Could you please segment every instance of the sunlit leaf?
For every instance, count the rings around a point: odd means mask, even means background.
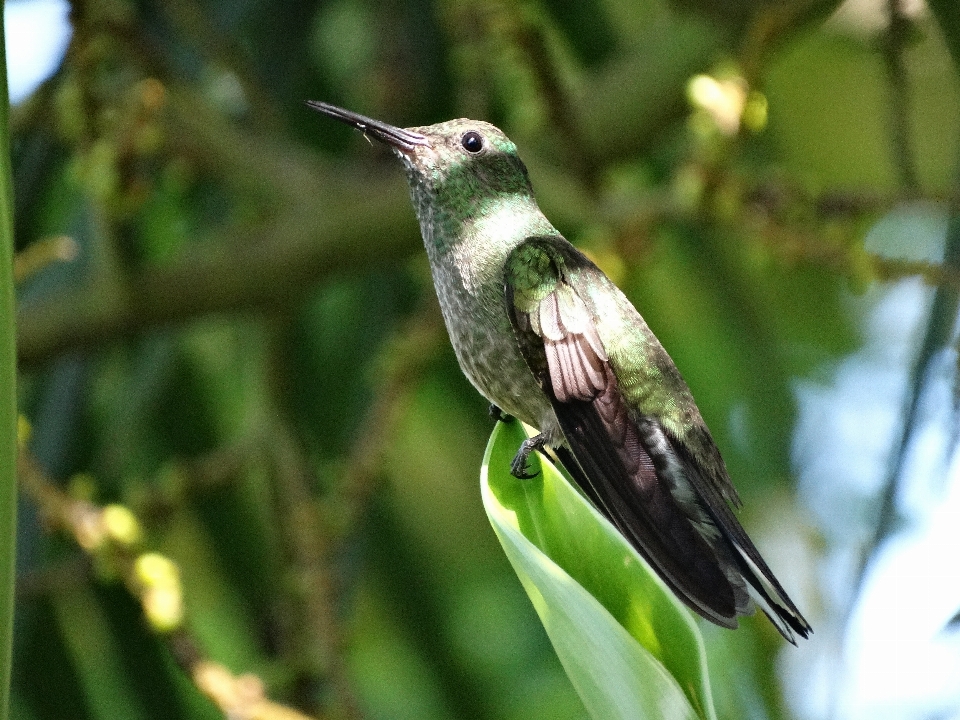
[[[593,718],[714,718],[714,714],[701,637],[691,617],[620,536],[549,462],[541,462],[541,472],[531,480],[518,480],[509,474],[510,461],[524,437],[521,423],[498,424],[491,437],[481,470],[481,487],[485,509],[509,559],[535,607],[567,673]]]

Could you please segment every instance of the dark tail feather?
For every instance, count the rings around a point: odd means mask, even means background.
[[[592,401],[554,402],[554,408],[569,447],[554,448],[554,452],[589,499],[603,513],[646,560],[681,600],[708,620],[725,627],[737,627],[737,616],[752,611],[746,590],[788,642],[795,644],[794,633],[806,638],[813,631],[771,571],[725,501],[704,482],[695,463],[671,441],[667,451],[674,459],[672,464],[650,454],[663,449],[661,440],[648,438],[651,428],[631,422],[614,384]],[[678,482],[690,484],[689,491],[697,495],[696,510],[681,507],[672,491]],[[668,481],[658,475],[679,472],[684,477]],[[671,439],[657,427],[665,442]]]
[[[554,408],[570,450],[558,449],[558,455],[589,498],[647,561],[675,594],[694,610],[716,624],[731,628],[737,625],[737,597],[713,550],[696,529],[663,482],[657,476],[653,462],[641,443],[614,383],[592,401],[554,402]]]

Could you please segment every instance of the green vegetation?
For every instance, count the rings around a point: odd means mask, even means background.
[[[422,720],[579,720],[610,703],[629,712],[659,698],[690,714],[736,720],[792,716],[776,658],[794,652],[761,615],[732,632],[694,622],[636,563],[602,572],[564,545],[563,522],[609,561],[622,551],[549,467],[528,487],[499,474],[493,461],[481,492],[478,479],[491,426],[486,404],[464,379],[448,346],[401,168],[385,151],[304,107],[303,99],[326,100],[405,127],[465,116],[497,123],[518,144],[545,214],[626,291],[683,371],[745,502],[740,518],[813,626],[820,653],[845,622],[817,560],[855,537],[864,567],[881,542],[901,526],[896,499],[928,364],[950,340],[957,310],[959,224],[952,223],[944,261],[917,253],[904,205],[947,221],[960,155],[960,18],[950,2],[931,2],[929,14],[905,17],[896,1],[867,16],[832,17],[835,0],[718,2],[633,0],[227,2],[93,0],[72,3],[73,39],[61,69],[10,115],[15,200],[17,405],[33,431],[20,452],[21,506],[11,711],[18,720],[236,717]],[[849,505],[830,533],[797,490],[798,384],[828,384],[834,366],[864,345],[870,294],[905,277],[937,286],[929,325],[916,344],[902,428],[882,491]],[[11,317],[0,307],[0,439],[13,442]],[[581,697],[586,681],[571,661],[605,662],[578,634],[609,638],[618,654],[604,681]],[[0,534],[9,553],[12,452],[0,452]],[[630,669],[646,693],[611,700],[612,679]],[[513,530],[547,522],[545,557]],[[489,453],[508,457],[520,427],[503,426]],[[554,563],[581,582],[620,623],[555,573]],[[534,488],[551,488],[557,505],[519,503]],[[648,683],[660,662],[672,677]]]
[[[18,426],[16,387],[15,316],[13,260],[14,237],[13,222],[14,189],[8,138],[9,111],[8,104],[0,99],[0,719],[8,717],[12,639],[13,635],[17,498],[16,483],[17,432]],[[6,98],[6,66],[3,37],[3,20],[0,18],[0,98]]]

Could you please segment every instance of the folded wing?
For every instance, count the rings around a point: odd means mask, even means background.
[[[531,238],[513,252],[505,268],[505,300],[522,354],[553,407],[568,447],[556,449],[586,494],[683,601],[706,618],[724,627],[737,627],[737,616],[752,611],[751,595],[758,599],[781,633],[792,642],[794,630],[805,637],[810,628],[784,592],[731,511],[727,501],[737,498],[724,472],[699,468],[697,453],[663,423],[655,411],[632,406],[618,378],[628,370],[610,357],[599,330],[595,292],[618,292],[597,267],[562,238]],[[671,371],[679,376],[657,342],[658,362],[669,362]],[[722,463],[704,426],[706,441],[722,467]]]

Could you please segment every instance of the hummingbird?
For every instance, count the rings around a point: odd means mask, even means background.
[[[562,462],[584,493],[683,602],[706,620],[731,629],[758,604],[785,639],[796,645],[795,634],[805,638],[813,631],[770,569],[732,511],[741,504],[718,449],[688,387],[668,354],[630,301],[598,267],[553,227],[537,205],[527,170],[513,142],[497,127],[482,121],[458,119],[422,127],[400,128],[323,102],[306,101],[310,108],[351,126],[389,146],[403,163],[445,324],[462,371],[496,412],[539,429],[539,434],[523,442],[510,466],[515,478],[530,478],[528,459],[533,451],[550,450]]]

